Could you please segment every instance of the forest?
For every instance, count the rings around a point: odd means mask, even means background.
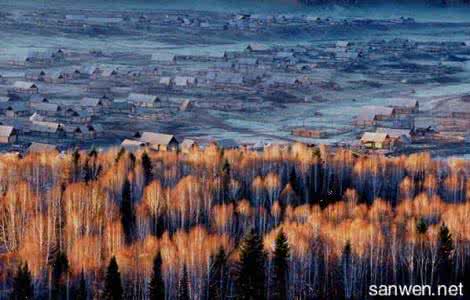
[[[465,290],[470,286],[470,162],[463,160],[438,160],[425,153],[388,157],[378,155],[358,156],[349,150],[293,144],[288,147],[272,146],[260,152],[241,149],[224,150],[212,144],[204,149],[193,149],[188,153],[141,150],[134,153],[119,149],[34,153],[21,157],[11,154],[0,154],[0,299],[357,299],[367,299],[369,284],[465,284]]]

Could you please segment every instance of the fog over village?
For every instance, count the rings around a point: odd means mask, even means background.
[[[439,285],[460,285],[469,289],[470,267],[470,176],[470,6],[455,3],[392,2],[343,4],[284,1],[60,1],[0,0],[0,299],[373,299],[370,286],[424,285],[436,291]],[[467,299],[462,293],[455,299]]]

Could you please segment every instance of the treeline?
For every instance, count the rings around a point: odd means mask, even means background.
[[[327,147],[311,148],[296,143],[288,148],[271,147],[262,152],[218,149],[215,145],[188,153],[142,151],[132,154],[122,149],[79,151],[67,153],[37,153],[22,158],[7,154],[0,156],[0,267],[1,299],[36,299],[366,299],[370,284],[436,284],[465,282],[470,276],[470,226],[467,221],[470,216],[470,162],[434,160],[426,153],[390,158],[379,156],[357,156],[347,150],[328,151]]]

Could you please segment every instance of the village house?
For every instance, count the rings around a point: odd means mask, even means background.
[[[292,135],[297,136],[311,138],[327,138],[328,136],[326,132],[324,131],[312,128],[300,127],[301,128],[296,128],[292,129]]]
[[[68,120],[73,123],[84,123],[82,124],[88,123],[92,120],[92,116],[88,111],[84,110],[76,110],[72,108],[67,108],[64,114],[67,119]]]
[[[426,135],[438,132],[438,126],[436,120],[432,118],[415,118],[414,120],[414,124],[413,129],[415,136],[426,136]]]
[[[265,52],[269,51],[269,47],[263,44],[257,43],[250,43],[246,48],[247,51],[252,52]]]
[[[152,95],[137,93],[130,93],[128,97],[128,102],[133,104],[136,106],[150,108],[154,108],[159,104],[157,103],[161,103],[161,99],[159,97]]]
[[[31,94],[35,94],[39,92],[38,86],[32,82],[18,81],[16,81],[13,86],[15,92],[20,93]]]
[[[379,106],[365,106],[359,115],[356,119],[356,125],[361,126],[371,126],[376,125],[377,121],[383,121],[392,119],[395,115],[395,109],[391,107]]]
[[[374,149],[388,149],[390,146],[391,141],[389,135],[385,133],[369,132],[365,132],[362,136],[360,140],[361,144],[367,148]]]
[[[29,113],[29,108],[25,102],[16,102],[8,105],[4,112],[6,117],[11,118],[15,118],[27,116]]]
[[[186,87],[193,86],[197,85],[197,80],[195,77],[187,76],[175,76],[174,80],[173,81],[174,85],[180,87]]]
[[[135,113],[136,109],[136,108],[135,104],[131,103],[126,99],[114,99],[110,108],[110,111],[114,113],[127,113],[125,114],[131,113]]]
[[[41,136],[50,137],[63,137],[65,134],[64,129],[62,124],[54,122],[42,121],[33,121],[32,123],[31,121],[30,131],[32,134],[36,134]]]
[[[52,83],[64,83],[66,78],[66,77],[62,71],[53,71],[47,73],[44,79],[45,82]]]
[[[195,140],[189,139],[184,139],[180,145],[180,149],[182,152],[187,154],[188,153],[192,151],[192,150],[199,149],[199,145],[198,144]]]
[[[30,99],[29,97],[29,102],[32,103],[49,103],[49,102],[48,98],[42,95],[38,94],[33,94],[35,95],[31,95]]]
[[[43,70],[33,70],[25,73],[25,79],[29,80],[38,81],[44,81],[46,78],[46,72]]]
[[[162,77],[160,77],[159,82],[159,84],[164,86],[169,87],[171,86],[173,82],[171,78],[172,77],[166,76]]]
[[[401,144],[408,144],[412,142],[412,131],[409,129],[400,129],[388,128],[384,128],[380,127],[382,128],[377,128],[376,131],[378,133],[385,133],[390,137],[391,143],[396,145]]]
[[[187,99],[184,99],[180,105],[179,108],[179,110],[183,112],[188,110],[192,107],[192,103],[191,100]]]
[[[161,63],[172,64],[174,64],[176,61],[176,57],[174,54],[168,53],[155,53],[157,54],[152,54],[151,60],[154,61]]]
[[[60,151],[56,145],[48,144],[44,143],[32,142],[28,148],[27,151],[27,153],[44,153],[42,152],[48,153],[52,152],[57,153]]]
[[[82,98],[80,102],[80,107],[90,113],[95,114],[101,112],[103,108],[103,103],[101,99],[97,98],[96,98],[84,97],[86,98]]]
[[[144,148],[146,144],[146,143],[139,141],[130,139],[126,139],[122,141],[121,146],[123,148],[128,151],[132,152],[136,151],[141,148]]]
[[[62,109],[61,108],[58,104],[45,102],[31,102],[30,105],[31,109],[43,115],[50,116],[55,116],[59,113],[60,113]]]
[[[143,132],[140,136],[139,141],[144,143],[154,150],[161,151],[173,151],[178,149],[179,144],[177,140],[173,135],[165,134],[150,132]]]
[[[14,127],[12,126],[0,125],[0,144],[8,144],[15,143],[17,140],[17,133]]]
[[[390,103],[386,106],[394,108],[396,114],[411,114],[418,113],[419,111],[419,102],[418,100],[410,99],[404,99],[398,98],[400,99],[391,99],[387,102]]]

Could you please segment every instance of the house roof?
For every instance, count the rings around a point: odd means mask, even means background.
[[[150,58],[154,61],[172,62],[175,60],[175,55],[170,53],[155,53],[157,54],[152,54],[152,58]]]
[[[252,43],[248,45],[246,49],[252,51],[265,51],[269,50],[269,47],[263,44],[257,43]]]
[[[391,137],[392,138],[399,138],[403,136],[410,138],[411,136],[411,130],[407,129],[403,129],[385,128],[377,128],[376,131],[376,133],[385,133]]]
[[[34,152],[39,152],[54,151],[58,151],[57,147],[56,145],[48,144],[44,143],[32,142],[28,149],[28,151],[29,153]]]
[[[194,77],[188,76],[175,76],[174,81],[175,85],[178,86],[185,86],[189,84],[194,84],[196,83],[196,79]]]
[[[165,85],[170,85],[171,83],[171,77],[165,76],[167,77],[160,77],[159,82],[160,84]]]
[[[150,132],[143,132],[139,140],[146,143],[153,145],[169,145],[172,141],[177,142],[176,138],[173,135],[165,134]]]
[[[128,101],[133,102],[141,102],[152,103],[159,102],[160,100],[158,96],[151,95],[138,93],[130,93],[128,97]]]
[[[82,98],[80,102],[80,105],[84,107],[95,107],[103,105],[101,99],[97,98],[96,98],[84,97],[86,98]]]
[[[376,116],[379,115],[392,116],[394,112],[394,108],[382,106],[364,106],[360,114],[357,119],[359,121],[370,121],[375,120]]]
[[[193,140],[191,139],[184,139],[181,144],[181,147],[184,149],[188,149],[198,144]]]
[[[370,142],[384,142],[390,136],[386,133],[370,132],[365,132],[361,138],[361,142],[365,143]]]
[[[32,109],[38,110],[40,111],[55,112],[60,111],[61,108],[60,107],[58,104],[45,102],[31,102],[30,104]]]
[[[126,147],[141,147],[145,146],[145,143],[141,141],[133,140],[130,139],[126,139],[122,141],[121,146]]]
[[[44,117],[39,114],[40,113],[34,112],[29,118],[30,121],[32,122],[39,121],[43,121],[44,119]]]
[[[419,106],[419,101],[415,99],[397,98],[392,98],[394,99],[390,99],[386,102],[388,103],[387,105],[391,107],[405,107],[414,108],[418,106]]]
[[[35,94],[33,95],[29,98],[30,103],[31,102],[49,102],[47,98],[48,97],[42,96],[44,95]]]
[[[59,131],[62,127],[62,125],[58,123],[53,122],[39,121],[32,121],[32,125],[31,129],[38,132],[53,133],[55,133]]]
[[[13,126],[0,125],[0,136],[3,137],[9,137],[14,134],[15,130]]]
[[[36,84],[32,83],[34,82],[17,81],[14,84],[14,88],[21,89],[28,89],[37,88]]]

